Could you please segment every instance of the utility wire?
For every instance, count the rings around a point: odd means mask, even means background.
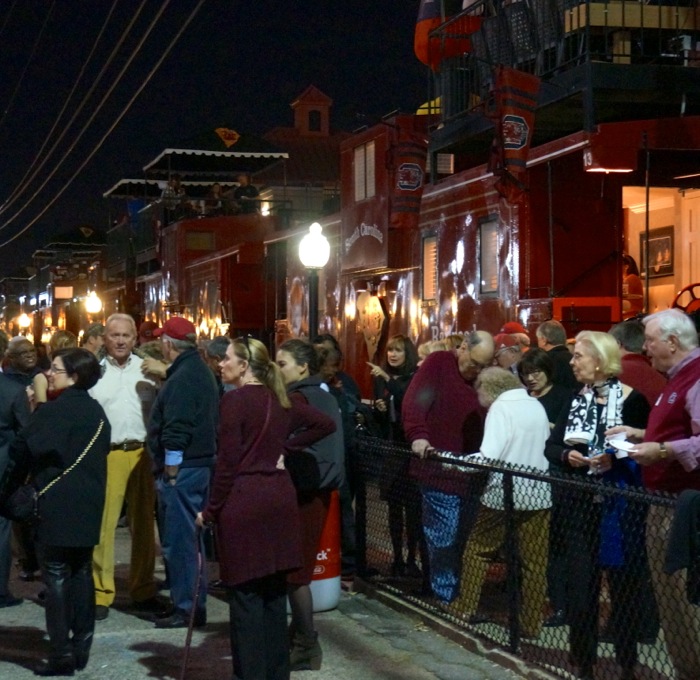
[[[58,171],[87,130],[94,119],[108,100],[113,91],[119,83],[133,61],[139,53],[145,42],[167,8],[171,0],[166,0],[151,22],[146,31],[113,82],[76,137],[65,152],[62,157],[34,192],[16,212],[4,223],[0,227],[0,231],[13,222],[31,203]],[[141,9],[146,4],[147,0],[142,0]],[[131,30],[133,19],[127,30]],[[117,45],[114,50],[119,50]]]
[[[76,171],[67,181],[61,189],[38,215],[15,235],[0,244],[0,249],[10,244],[37,222],[58,199],[82,171],[101,147],[126,114],[146,86],[150,81],[194,18],[206,0],[199,0],[198,4],[192,11],[182,26],[171,41],[163,54],[148,74],[146,78],[120,113],[117,118]],[[163,8],[168,5],[170,0],[167,0]]]
[[[20,181],[0,208],[0,214],[4,213],[27,188],[51,157],[56,149],[68,132],[70,128],[87,103],[106,71],[117,54],[141,13],[148,0],[144,0],[136,12],[91,86],[76,109],[60,135],[54,142],[46,155],[42,157],[43,151],[50,140],[72,97],[89,63],[106,28],[119,0],[114,0],[112,7],[94,43],[91,51],[83,65],[71,91],[68,96],[55,122],[34,159]],[[39,159],[42,158],[41,163],[27,180],[27,177]],[[20,210],[24,210],[31,198]],[[82,135],[85,129],[79,133]]]
[[[17,94],[21,86],[29,66],[35,55],[49,21],[55,5],[55,0],[53,0],[40,31],[36,39],[29,57],[23,68],[20,78],[11,96],[7,106],[0,120],[0,129],[12,107]]]
[[[0,28],[0,39],[4,31],[9,22],[9,20],[17,3],[17,0],[13,0],[13,1],[2,25]]]

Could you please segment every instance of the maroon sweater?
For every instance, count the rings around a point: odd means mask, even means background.
[[[687,393],[700,378],[700,359],[696,359],[685,366],[669,381],[657,401],[651,412],[645,434],[645,442],[671,442],[692,436],[690,417],[685,407]],[[650,489],[678,493],[685,489],[700,489],[700,471],[687,472],[678,461],[665,459],[643,468],[643,478],[645,486]]]
[[[402,407],[403,425],[407,440],[412,442],[418,439],[427,439],[434,448],[455,453],[469,454],[478,452],[482,440],[486,410],[479,404],[476,390],[463,379],[458,369],[457,357],[451,352],[439,351],[429,355],[416,373],[405,394]],[[413,457],[410,466],[410,474],[429,486],[450,493],[464,493],[466,477],[463,473],[443,469],[434,463]]]

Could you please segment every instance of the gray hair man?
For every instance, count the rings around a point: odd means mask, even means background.
[[[678,309],[669,309],[644,317],[645,333],[644,347],[654,368],[668,376],[668,382],[652,408],[646,430],[621,426],[611,431],[625,431],[628,438],[641,441],[630,453],[631,457],[643,466],[644,485],[651,490],[677,494],[688,489],[700,491],[700,379],[700,351],[694,323]],[[674,573],[666,573],[665,565],[667,544],[673,516],[673,508],[659,505],[651,505],[647,523],[647,547],[662,626],[668,650],[679,680],[690,680],[700,677],[700,614],[697,607],[689,602],[686,593],[687,565],[675,565]],[[671,553],[672,562],[677,558]]]
[[[205,562],[198,560],[198,550],[203,554],[202,537],[198,534],[195,524],[196,515],[203,510],[208,496],[210,477],[215,458],[219,394],[215,379],[197,349],[196,329],[190,321],[182,317],[171,317],[155,334],[161,338],[165,360],[171,362],[151,415],[148,431],[149,448],[155,464],[161,528],[161,543],[170,581],[170,591],[173,607],[168,616],[155,620],[157,628],[176,628],[187,627],[194,608],[194,625],[200,627],[206,624],[206,593]],[[193,595],[197,582],[200,590]]]

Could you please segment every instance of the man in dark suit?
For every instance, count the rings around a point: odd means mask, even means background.
[[[552,378],[553,384],[573,389],[580,389],[581,385],[575,379],[571,365],[571,354],[566,346],[566,332],[562,324],[558,321],[551,319],[540,324],[536,330],[537,343],[540,348],[547,351],[554,364],[554,372]]]
[[[26,425],[29,419],[30,413],[27,395],[24,386],[0,373],[0,478],[8,465],[10,447],[18,431]],[[11,521],[0,516],[0,609],[21,604],[23,599],[12,595],[9,590],[9,580],[12,560],[11,549]]]

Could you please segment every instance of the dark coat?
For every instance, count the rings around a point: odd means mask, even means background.
[[[203,513],[204,520],[216,522],[221,580],[230,587],[274,573],[288,571],[299,567],[302,563],[299,515],[296,492],[288,472],[277,467],[279,458],[287,451],[297,452],[335,430],[332,419],[303,403],[286,410],[266,387],[250,385],[225,394],[221,400],[218,454],[209,502]],[[265,425],[268,408],[270,415]]]
[[[214,376],[195,348],[181,353],[167,370],[167,378],[154,403],[148,428],[148,443],[150,452],[155,461],[157,470],[163,469],[166,450],[183,452],[182,468],[212,466],[216,452],[216,431],[218,423],[219,393]]]
[[[26,390],[20,383],[9,378],[4,374],[0,372],[0,478],[3,474],[9,460],[10,445],[14,442],[17,432],[28,424],[30,416],[30,410]]]
[[[45,545],[68,547],[89,547],[98,544],[105,498],[107,459],[110,448],[110,425],[101,405],[84,390],[71,387],[60,394],[58,398],[43,405],[33,413],[28,425],[20,432],[11,449],[11,458],[19,465],[28,467],[34,486],[40,490],[74,463],[96,434],[100,420],[104,421],[100,434],[83,459],[69,472],[41,497],[39,504],[40,521],[37,528],[37,540]]]

